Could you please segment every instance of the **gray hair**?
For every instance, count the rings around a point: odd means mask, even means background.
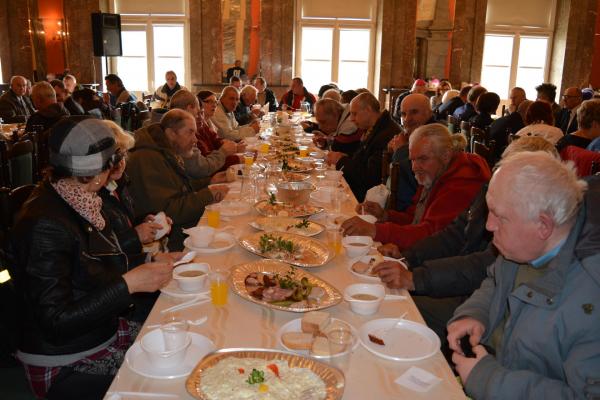
[[[369,108],[372,112],[380,112],[381,106],[379,101],[374,95],[369,92],[363,92],[358,95],[352,99],[351,103],[357,103],[361,109]]]
[[[170,109],[181,109],[185,110],[189,106],[198,104],[197,98],[191,92],[186,89],[179,89],[172,97],[169,106]]]
[[[467,142],[463,134],[452,134],[448,131],[447,127],[438,123],[434,124],[426,124],[415,129],[409,137],[409,147],[411,147],[419,140],[427,138],[433,141],[434,148],[434,152],[439,156],[447,152],[457,152],[462,151],[465,149]]]
[[[577,111],[577,120],[579,128],[587,129],[591,129],[593,122],[600,124],[600,100],[594,99],[592,100],[588,100],[583,102]]]
[[[257,94],[258,93],[258,89],[251,85],[247,85],[243,87],[240,92],[240,96],[244,96],[251,93]]]
[[[344,108],[340,102],[329,98],[322,98],[315,103],[315,108],[321,109],[327,115],[339,119],[344,110]]]
[[[341,103],[341,95],[339,91],[339,90],[332,88],[325,91],[322,96],[322,99],[330,99],[335,100]]]
[[[231,86],[227,86],[224,88],[223,89],[220,96],[218,97],[220,98],[226,95],[228,92],[233,91],[239,95],[239,91],[236,87],[229,85]]]
[[[548,214],[558,226],[565,224],[574,218],[582,202],[587,183],[577,177],[576,171],[572,163],[564,163],[546,152],[540,151],[532,152],[527,151],[512,154],[499,162],[499,168],[495,173],[504,170],[510,175],[511,183],[510,188],[517,208],[523,216],[533,221],[542,213]]]
[[[513,154],[520,152],[529,151],[531,152],[542,151],[547,153],[560,160],[560,156],[554,144],[553,144],[541,136],[522,136],[514,139],[502,154],[501,158],[506,158]]]
[[[169,128],[175,131],[177,131],[182,128],[183,128],[187,119],[191,119],[195,122],[194,116],[188,112],[180,109],[172,109],[165,113],[161,119],[160,125],[163,130],[164,131]]]
[[[45,99],[51,100],[52,102],[56,102],[56,93],[54,89],[50,83],[43,81],[35,84],[32,89],[31,97],[34,102],[38,100]]]

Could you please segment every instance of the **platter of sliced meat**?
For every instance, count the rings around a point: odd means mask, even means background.
[[[340,303],[342,299],[341,293],[330,284],[303,270],[280,261],[272,260],[263,260],[237,265],[231,269],[232,288],[234,292],[249,301],[275,309],[294,312],[305,312],[323,309]]]

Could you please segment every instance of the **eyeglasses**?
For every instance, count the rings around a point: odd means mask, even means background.
[[[118,165],[121,161],[127,157],[127,153],[128,152],[117,149],[115,153],[108,159],[104,167],[104,170],[112,169],[114,167]]]

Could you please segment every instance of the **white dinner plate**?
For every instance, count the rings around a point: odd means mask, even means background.
[[[215,234],[212,242],[206,247],[196,247],[191,244],[191,238],[189,237],[185,239],[183,243],[185,247],[198,253],[210,254],[215,253],[223,252],[228,250],[234,247],[237,243],[237,239],[233,235],[224,232],[220,232]]]
[[[317,359],[327,359],[331,357],[325,356],[315,355],[311,356],[309,350],[297,350],[289,348],[284,344],[281,338],[284,333],[291,332],[302,332],[301,325],[302,318],[298,318],[293,320],[292,320],[282,326],[277,332],[277,339],[279,346],[288,351],[301,355],[306,356],[310,356]],[[336,318],[332,318],[330,322],[338,321],[343,323],[348,326],[351,331],[354,338],[354,344],[352,347],[351,351],[355,351],[359,344],[358,333],[352,325],[345,321]],[[337,354],[332,357],[337,357],[348,353],[346,352]]]
[[[368,255],[352,259],[348,264],[348,270],[355,276],[360,278],[364,280],[373,282],[380,283],[380,278],[377,276],[373,276],[359,273],[354,271],[352,267],[356,262],[361,261],[367,263],[372,257],[372,255]],[[406,268],[405,264],[394,258],[385,256],[382,258],[386,261],[393,261],[398,262]]]
[[[231,217],[245,215],[251,210],[252,206],[245,201],[237,200],[224,200],[219,203],[220,205],[220,215],[227,217]]]
[[[400,322],[395,318],[384,318],[370,321],[361,326],[359,330],[359,337],[362,344],[368,351],[378,356],[389,360],[398,361],[419,361],[430,357],[436,353],[440,348],[440,339],[432,330],[425,325],[404,319]],[[381,345],[372,342],[367,335],[373,335],[383,340],[385,344]]]
[[[203,288],[197,291],[192,292],[184,291],[182,290],[173,278],[166,286],[160,289],[162,293],[175,298],[180,298],[184,299],[194,297],[200,294],[206,294],[210,291],[209,280],[205,278],[205,284]]]
[[[156,379],[174,379],[188,376],[200,360],[206,355],[216,350],[216,347],[212,341],[204,336],[193,332],[189,332],[192,341],[186,352],[185,358],[183,362],[175,367],[171,368],[162,368],[152,365],[140,345],[140,340],[136,341],[127,352],[125,358],[125,362],[132,371],[144,377]]]

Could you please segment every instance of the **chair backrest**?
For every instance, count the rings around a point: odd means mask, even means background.
[[[591,170],[590,168],[591,175],[595,175],[600,173],[600,161],[593,161],[591,165]]]
[[[447,126],[450,133],[456,133],[459,127],[458,119],[451,115],[448,115],[447,118]]]
[[[25,185],[33,184],[34,180],[33,157],[34,147],[31,140],[23,140],[14,144],[8,153],[11,184],[11,187],[14,188]]]
[[[16,216],[19,211],[37,185],[29,184],[12,189],[5,187],[0,188],[0,227],[5,234],[9,231],[13,224]]]
[[[390,174],[390,164],[392,157],[393,153],[389,151],[387,149],[382,151],[382,159],[381,182],[385,185]]]
[[[487,145],[484,143],[477,141],[473,141],[472,146],[472,153],[477,154],[485,159],[491,169],[493,168],[496,162],[495,157],[494,146],[496,142],[492,141]]]
[[[598,167],[598,163],[600,163],[600,153],[587,150],[573,145],[569,145],[562,149],[560,153],[561,159],[567,161],[573,161],[577,170],[578,177],[583,177],[596,174]]]
[[[396,206],[399,179],[398,179],[400,168],[400,163],[396,161],[391,163],[390,170],[390,194],[386,208],[389,209],[395,210]]]

